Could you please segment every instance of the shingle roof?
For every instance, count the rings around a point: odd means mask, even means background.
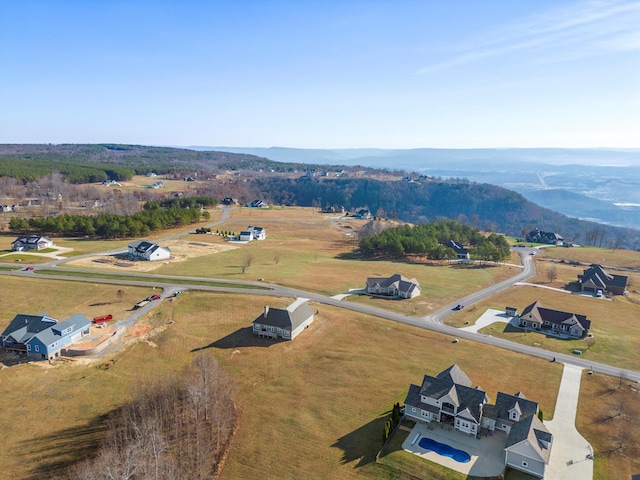
[[[595,286],[604,289],[608,287],[626,287],[628,276],[610,274],[604,271],[601,265],[596,264],[585,270],[581,278],[581,283],[584,284],[589,282],[593,282]]]
[[[514,424],[511,428],[505,446],[505,450],[523,442],[528,442],[539,455],[544,462],[548,464],[551,450],[552,435],[536,415],[531,415]]]
[[[536,301],[524,309],[521,316],[531,313],[542,325],[545,321],[551,324],[564,324],[568,326],[578,324],[586,331],[590,328],[591,321],[587,319],[585,315],[577,314],[544,308],[540,302]]]
[[[78,313],[67,319],[54,325],[51,325],[51,328],[45,329],[32,337],[36,338],[46,345],[49,345],[67,335],[61,335],[61,332],[70,327],[72,327],[72,332],[76,332],[90,325],[91,322],[82,314]]]
[[[294,330],[310,317],[314,314],[310,306],[306,303],[305,303],[298,306],[294,311],[290,311],[287,309],[282,309],[269,307],[265,307],[265,311],[260,316],[255,319],[253,323],[256,324],[273,326],[279,328]]]
[[[409,279],[399,274],[395,274],[390,277],[382,277],[378,278],[374,277],[367,279],[366,284],[367,288],[372,288],[378,285],[382,288],[386,289],[395,286],[400,292],[410,292],[419,287],[419,283],[415,278]]]
[[[25,343],[36,334],[48,328],[57,323],[57,321],[43,314],[37,315],[17,314],[14,318],[2,333],[2,337],[12,336],[16,342]]]

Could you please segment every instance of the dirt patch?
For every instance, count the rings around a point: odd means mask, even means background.
[[[90,267],[117,271],[124,269],[129,271],[142,272],[152,271],[169,262],[158,261],[156,262],[142,261],[137,261],[133,262],[123,261],[124,257],[120,256],[111,256],[98,255],[69,261],[65,265],[77,267]],[[234,249],[239,247],[226,244],[214,244],[190,242],[178,239],[160,243],[162,246],[171,248],[171,263],[177,262]]]

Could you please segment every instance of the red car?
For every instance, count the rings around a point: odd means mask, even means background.
[[[155,300],[159,300],[161,297],[161,295],[157,294],[155,294],[151,296],[146,300],[152,301]]]
[[[34,271],[35,269],[35,267],[27,267],[22,270],[24,271]]]

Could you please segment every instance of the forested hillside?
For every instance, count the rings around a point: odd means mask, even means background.
[[[416,223],[425,223],[444,218],[455,219],[461,223],[479,229],[509,234],[519,237],[533,228],[556,232],[573,242],[609,247],[640,248],[640,230],[614,227],[568,217],[530,202],[518,193],[493,185],[473,183],[463,179],[445,181],[431,177],[420,177],[420,181],[400,181],[405,172],[362,167],[318,166],[276,162],[252,155],[158,147],[102,144],[98,145],[0,145],[0,179],[14,178],[11,190],[15,190],[15,181],[30,187],[58,171],[68,183],[90,183],[108,178],[116,180],[150,172],[161,174],[197,173],[199,181],[191,188],[191,194],[219,198],[231,196],[245,202],[260,198],[277,205],[324,206],[344,206],[347,210],[365,206],[375,215]],[[0,195],[4,185],[0,181]]]

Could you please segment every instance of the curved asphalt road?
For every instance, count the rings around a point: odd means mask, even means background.
[[[640,372],[610,366],[571,355],[567,355],[490,336],[461,330],[443,323],[444,319],[456,312],[452,309],[459,303],[468,306],[530,277],[536,272],[531,255],[536,249],[519,248],[518,252],[524,266],[522,272],[509,279],[467,296],[424,317],[411,317],[365,305],[343,301],[323,295],[263,282],[249,282],[192,277],[128,273],[130,280],[115,280],[95,278],[66,277],[65,272],[88,272],[95,273],[95,270],[58,267],[59,260],[39,265],[38,268],[47,267],[55,267],[60,270],[60,275],[40,275],[35,271],[0,271],[0,275],[5,274],[81,282],[163,287],[163,299],[177,290],[194,290],[301,298],[306,298],[314,302],[333,306],[383,318],[453,336],[457,338],[481,343],[528,355],[578,366],[596,372],[614,376],[621,376],[632,381],[640,381]],[[146,306],[129,319],[120,324],[126,326],[134,323],[138,316],[145,313],[161,303],[158,301]],[[188,284],[189,281],[199,282],[208,281],[229,285],[229,287]],[[135,276],[156,278],[158,281],[135,280]],[[212,224],[222,223],[229,213],[225,210],[222,219]],[[185,235],[183,232],[164,239]],[[175,279],[186,283],[176,284]],[[257,288],[246,288],[253,286]]]

